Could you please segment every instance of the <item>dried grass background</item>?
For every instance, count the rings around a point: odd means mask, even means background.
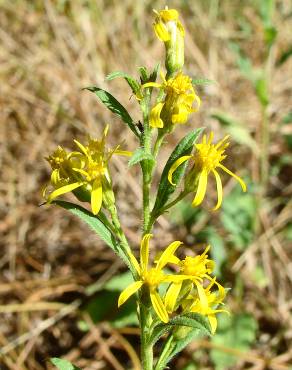
[[[72,138],[84,139],[88,133],[98,137],[106,123],[110,123],[110,142],[112,146],[124,140],[128,149],[134,149],[137,144],[122,123],[102,106],[95,97],[81,88],[95,84],[112,92],[129,110],[135,119],[139,120],[139,112],[127,86],[120,80],[105,83],[105,77],[110,71],[121,70],[136,75],[137,66],[151,67],[164,56],[164,49],[152,32],[152,8],[160,9],[166,4],[162,1],[98,0],[94,1],[38,0],[1,0],[0,5],[0,102],[1,106],[0,149],[1,172],[0,189],[1,272],[0,285],[0,369],[36,370],[49,368],[48,357],[64,356],[84,369],[139,369],[139,361],[135,354],[137,339],[134,328],[114,329],[105,322],[94,326],[86,315],[77,311],[85,298],[86,287],[94,283],[101,287],[110,277],[123,271],[123,266],[107,248],[75,218],[55,207],[37,207],[42,201],[41,190],[49,179],[49,169],[43,158],[59,144],[72,149]],[[218,83],[198,89],[203,103],[199,114],[193,114],[189,124],[195,127],[206,126],[214,130],[217,138],[223,135],[223,130],[210,115],[217,110],[227,112],[246,125],[256,141],[260,136],[261,108],[250,83],[244,79],[236,65],[234,55],[228,46],[230,40],[238,40],[255,64],[260,66],[263,56],[263,32],[261,23],[252,1],[171,1],[167,4],[180,10],[186,30],[186,72],[212,79]],[[292,354],[289,344],[292,338],[291,317],[291,247],[282,230],[291,222],[291,165],[286,165],[278,175],[270,176],[265,205],[259,210],[260,231],[248,249],[228,262],[233,273],[241,276],[244,282],[242,300],[238,301],[230,295],[228,304],[232,311],[242,306],[256,317],[260,325],[256,347],[248,354],[237,353],[240,360],[236,369],[290,369]],[[288,153],[280,123],[291,108],[292,84],[292,59],[275,68],[277,58],[291,43],[291,4],[289,0],[279,0],[275,16],[278,38],[271,57],[270,89],[271,101],[269,108],[271,143],[269,150],[271,163]],[[127,235],[134,246],[138,247],[140,236],[140,176],[138,168],[128,169],[125,159],[114,158],[112,168],[119,208]],[[247,147],[233,144],[229,168],[258,180],[259,160]],[[159,249],[174,238],[187,239],[185,228],[174,226],[168,218],[159,218],[154,243]],[[248,278],[256,265],[262,265],[269,283],[261,289]],[[238,26],[238,20],[242,15],[253,27],[252,37],[244,40]],[[170,149],[189,128],[185,125],[168,138],[168,145],[164,152],[164,161]],[[195,347],[210,348],[211,343],[203,341],[188,348],[173,368],[182,369],[183,360]],[[87,334],[79,330],[77,324],[81,316],[91,328]],[[225,192],[230,191],[235,184],[231,181],[226,184]],[[215,192],[207,194],[210,204],[215,198]],[[201,369],[213,369],[206,360]],[[195,231],[200,231],[209,220],[205,220]],[[216,225],[216,214],[209,214]],[[163,168],[163,159],[158,168]]]

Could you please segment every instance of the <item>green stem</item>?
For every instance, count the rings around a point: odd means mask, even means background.
[[[143,235],[145,235],[149,223],[150,217],[150,190],[152,178],[152,173],[153,165],[150,160],[145,160],[142,162],[143,184]],[[146,96],[142,107],[143,115],[144,130],[142,142],[144,148],[144,152],[151,155],[151,141],[152,137],[151,128],[149,124],[149,111],[150,97]]]
[[[160,130],[158,130],[158,135],[154,146],[153,155],[155,159],[157,156],[162,143],[165,136],[165,134],[160,132],[162,131]]]
[[[109,211],[111,215],[113,225],[115,229],[116,233],[120,240],[121,244],[122,248],[123,246],[123,251],[128,255],[127,251],[128,252],[131,251],[129,244],[125,235],[121,227],[121,225],[118,217],[117,210],[114,204],[110,208],[109,206]]]
[[[149,333],[149,329],[151,325],[152,320],[151,313],[150,309],[146,307],[142,302],[140,305],[140,316],[141,338],[141,354],[142,366],[143,370],[153,370],[153,347],[152,345],[148,343]],[[141,301],[143,300],[141,296]]]

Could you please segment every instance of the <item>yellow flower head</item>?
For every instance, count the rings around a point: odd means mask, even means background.
[[[175,252],[178,247],[182,244],[180,241],[175,241],[168,246],[161,255],[154,268],[149,268],[148,264],[149,258],[149,241],[152,236],[151,234],[146,234],[141,241],[140,252],[140,262],[139,264],[134,255],[128,251],[131,262],[137,273],[139,279],[128,286],[121,294],[118,301],[118,306],[121,306],[131,296],[143,286],[148,288],[152,305],[159,318],[164,322],[168,322],[169,318],[164,304],[158,292],[158,288],[161,283],[177,281],[177,276],[164,274],[163,269]]]
[[[190,159],[194,162],[193,166],[188,175],[186,181],[186,188],[196,189],[195,197],[192,203],[193,207],[200,205],[205,197],[207,186],[208,176],[211,172],[215,177],[217,188],[217,196],[218,198],[217,203],[213,210],[217,210],[221,206],[223,197],[223,192],[221,179],[219,173],[217,172],[217,168],[221,169],[237,180],[240,184],[244,193],[246,190],[246,185],[243,180],[228,169],[221,163],[226,158],[225,151],[229,144],[227,140],[229,136],[224,137],[222,140],[215,144],[212,143],[214,133],[211,132],[208,139],[204,134],[201,144],[195,144],[195,153],[192,155],[184,156],[178,159],[171,167],[168,174],[168,179],[171,184],[175,185],[172,180],[172,176],[175,170],[184,162]]]
[[[51,183],[55,190],[51,192],[47,198],[48,204],[61,195],[72,191],[74,192],[81,191],[90,195],[91,207],[94,214],[98,213],[101,207],[103,198],[103,188],[111,187],[111,182],[108,169],[108,162],[113,154],[127,155],[131,155],[130,152],[118,150],[118,147],[110,150],[106,148],[105,141],[108,130],[108,126],[106,126],[101,140],[89,139],[87,147],[75,140],[75,143],[80,150],[68,153],[60,147],[50,156],[47,159],[53,170],[51,177]]]
[[[210,323],[211,329],[213,334],[215,333],[217,326],[217,321],[216,314],[222,312],[228,313],[228,311],[221,309],[217,309],[217,306],[221,304],[224,299],[226,295],[225,289],[218,283],[216,282],[214,278],[204,290],[203,285],[197,285],[197,292],[193,295],[188,296],[185,302],[191,302],[189,306],[188,304],[186,310],[188,312],[192,312],[207,316]],[[214,285],[217,285],[218,291],[212,293],[211,289]]]
[[[184,64],[184,36],[185,34],[184,29],[179,19],[179,13],[174,9],[169,9],[166,7],[165,9],[158,12],[155,9],[154,12],[156,15],[155,21],[153,26],[156,34],[159,39],[164,42],[166,50],[166,60],[165,62],[166,68],[169,73],[173,73],[181,70]]]
[[[179,276],[181,276],[181,280],[176,282],[170,286],[165,296],[165,303],[168,313],[173,311],[180,292],[182,287],[183,280],[188,280],[197,286],[198,285],[202,284],[204,279],[212,280],[212,277],[209,275],[213,272],[215,264],[214,262],[208,258],[208,252],[211,246],[208,246],[202,254],[194,257],[186,256],[182,261],[174,255],[169,258],[169,262],[176,265],[180,267]]]
[[[179,72],[175,77],[166,80],[164,74],[160,74],[163,81],[162,84],[151,82],[144,84],[143,87],[155,87],[160,89],[165,93],[165,97],[163,101],[156,104],[152,109],[150,113],[150,124],[152,127],[163,128],[165,125],[171,127],[176,124],[185,124],[190,114],[198,110],[200,105],[200,99],[196,93],[192,84],[192,81],[190,77]],[[194,109],[192,105],[195,101],[198,106]]]

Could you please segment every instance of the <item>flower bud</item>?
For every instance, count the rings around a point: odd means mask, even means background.
[[[166,7],[165,9],[159,12],[155,11],[157,16],[154,23],[154,30],[157,36],[160,40],[164,42],[166,50],[166,56],[165,65],[169,76],[181,70],[184,64],[184,29],[181,23],[178,18],[180,14],[174,9],[169,9]]]

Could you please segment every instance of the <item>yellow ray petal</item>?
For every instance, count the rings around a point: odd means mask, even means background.
[[[87,150],[84,145],[79,142],[80,141],[74,140],[75,143],[86,156],[88,156],[88,154]]]
[[[178,283],[185,280],[193,280],[193,279],[191,275],[184,275],[180,274],[178,275],[164,275],[163,280],[163,282],[169,282]]]
[[[156,268],[157,270],[161,270],[169,261],[170,259],[174,254],[176,250],[182,243],[183,242],[178,241],[174,241],[166,248],[160,257],[157,263]]]
[[[181,289],[182,283],[183,282],[178,282],[180,283],[174,283],[170,285],[169,289],[168,289],[164,299],[165,305],[167,312],[173,312],[175,307],[176,302]]]
[[[160,296],[159,295],[156,291],[150,291],[150,298],[154,309],[160,320],[166,323],[170,320],[169,319],[168,314]]]
[[[160,116],[161,111],[164,105],[164,103],[160,102],[153,107],[150,112],[149,122],[151,127],[156,128],[163,128],[163,122]]]
[[[141,242],[140,249],[140,261],[142,273],[144,271],[147,271],[148,267],[149,253],[149,241],[152,236],[152,234],[145,234]]]
[[[165,25],[161,22],[156,22],[158,23],[154,23],[153,27],[156,35],[158,38],[160,40],[164,42],[165,42],[170,40],[170,35]]]
[[[208,175],[206,168],[205,170],[204,168],[200,175],[199,180],[198,186],[195,197],[192,203],[192,206],[195,207],[201,204],[205,196],[206,191],[207,187]]]
[[[219,167],[225,171],[227,173],[236,179],[240,184],[244,193],[245,191],[246,193],[247,187],[244,181],[238,176],[228,169],[223,165],[220,163],[219,162],[218,167]]]
[[[136,258],[132,253],[132,252],[128,250],[127,253],[133,266],[136,270],[139,275],[141,275],[141,269],[139,264]]]
[[[125,302],[136,292],[140,289],[143,284],[143,281],[136,281],[129,285],[120,295],[118,301],[118,307],[119,307]]]
[[[144,84],[140,87],[145,88],[153,87],[157,88],[161,88],[163,87],[162,84],[161,84],[154,82],[149,82]]]
[[[207,309],[209,305],[208,304],[208,299],[205,291],[203,287],[200,283],[196,283],[196,285],[199,297],[200,303],[203,309]]]
[[[223,197],[223,192],[221,179],[217,171],[215,170],[212,171],[214,175],[216,180],[217,194],[217,203],[215,207],[213,209],[214,211],[218,209],[221,206]]]
[[[92,187],[91,198],[91,205],[92,211],[94,215],[97,215],[100,210],[102,203],[102,186],[101,182],[99,178],[97,178],[93,183]]]
[[[215,315],[216,314],[210,314],[209,313],[208,318],[211,328],[212,333],[213,335],[216,331],[217,327],[217,319]]]
[[[129,156],[128,157],[132,156],[133,153],[130,151],[119,150],[115,150],[114,154],[125,156]]]
[[[71,184],[63,186],[59,188],[54,191],[48,196],[47,203],[51,203],[53,200],[59,196],[72,191],[81,186],[85,183],[81,182],[76,182]]]
[[[193,155],[186,155],[188,156],[183,156],[178,159],[174,162],[170,168],[169,172],[168,173],[168,180],[173,186],[177,185],[173,183],[172,178],[173,174],[178,167],[183,163],[193,157],[191,156]]]

